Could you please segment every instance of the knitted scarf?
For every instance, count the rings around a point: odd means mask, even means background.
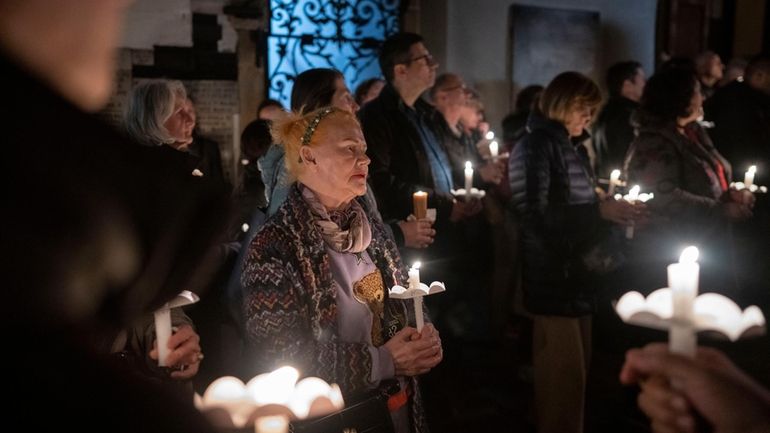
[[[372,239],[371,228],[367,217],[363,209],[357,200],[353,199],[347,207],[341,210],[328,211],[319,200],[314,192],[304,185],[300,185],[303,199],[308,205],[315,219],[314,223],[319,230],[326,244],[335,251],[342,253],[360,253],[367,249]]]

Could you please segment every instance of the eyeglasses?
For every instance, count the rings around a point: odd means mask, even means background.
[[[414,58],[410,59],[404,64],[409,64],[420,60],[425,59],[427,65],[430,66],[436,65],[436,63],[433,57],[430,53]]]

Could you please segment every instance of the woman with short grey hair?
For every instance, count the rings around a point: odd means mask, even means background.
[[[133,139],[142,144],[150,146],[168,145],[178,150],[185,150],[192,141],[192,133],[194,126],[193,118],[186,108],[185,101],[187,97],[186,91],[181,81],[171,80],[152,80],[140,84],[133,88],[129,96],[125,114],[126,130]]]

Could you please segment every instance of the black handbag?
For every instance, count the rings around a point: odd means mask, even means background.
[[[382,384],[379,388],[353,396],[346,400],[344,409],[325,416],[313,419],[293,422],[290,427],[290,431],[296,433],[394,433],[394,429],[387,403],[390,396],[398,392],[400,388],[397,381],[393,380]]]

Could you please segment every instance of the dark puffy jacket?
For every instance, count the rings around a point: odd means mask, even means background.
[[[512,192],[511,208],[521,221],[521,246],[523,254],[523,283],[526,309],[535,314],[574,316],[590,314],[595,311],[595,288],[591,276],[582,263],[581,257],[595,241],[602,226],[599,215],[593,177],[584,147],[580,144],[588,135],[571,140],[562,124],[533,112],[528,123],[528,132],[514,148],[509,164],[509,175]]]

